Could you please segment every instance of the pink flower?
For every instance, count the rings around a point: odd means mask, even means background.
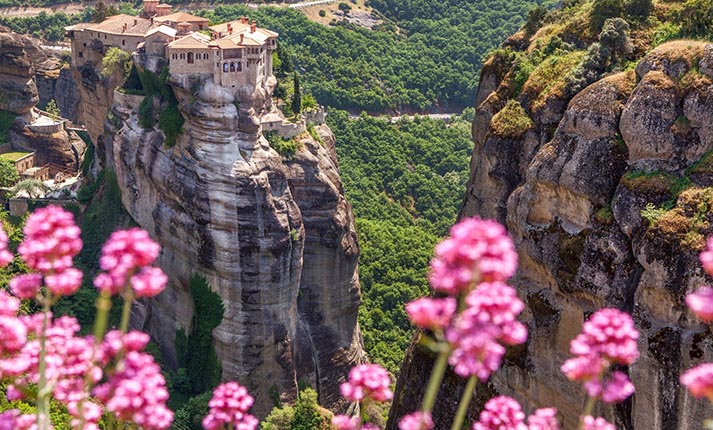
[[[606,308],[595,312],[583,326],[583,332],[570,343],[570,352],[576,355],[596,354],[606,360],[624,365],[633,363],[639,356],[637,342],[639,335],[630,316],[626,313],[616,309]]]
[[[486,403],[483,411],[482,411],[478,422],[474,423],[473,430],[528,430],[524,423],[525,414],[522,412],[520,404],[515,400],[506,396],[499,396],[491,399]]]
[[[13,255],[9,252],[8,247],[8,237],[1,224],[0,225],[0,268],[8,265],[13,259]]]
[[[73,215],[60,207],[52,205],[37,210],[28,217],[23,230],[24,238],[17,249],[19,253],[31,269],[43,273],[47,273],[51,271],[61,271],[72,267],[72,258],[82,249],[82,242],[80,238],[80,229],[75,225]]]
[[[635,388],[633,384],[629,379],[627,375],[619,371],[615,371],[610,374],[603,384],[602,396],[602,400],[607,403],[618,403],[624,401],[635,392]]]
[[[105,404],[107,411],[114,413],[120,420],[135,423],[141,427],[163,430],[169,428],[173,418],[172,412],[166,407],[165,403],[168,399],[168,393],[160,367],[154,361],[151,355],[136,351],[129,351],[124,354],[123,358],[116,366],[115,372],[108,378],[107,382],[97,386],[94,390],[95,397]]]
[[[712,401],[713,401],[713,363],[704,363],[688,370],[680,377],[680,381],[691,393],[694,397],[706,397]]]
[[[446,327],[451,321],[456,310],[456,300],[451,297],[442,299],[426,298],[418,299],[406,304],[406,310],[411,321],[417,327],[431,330],[442,329]]]
[[[554,408],[545,408],[541,409],[537,409],[534,414],[528,417],[528,430],[559,430],[559,424],[556,416],[558,411]]]
[[[638,349],[637,340],[639,335],[630,316],[622,311],[606,308],[596,312],[584,323],[582,333],[570,342],[570,352],[577,357],[568,360],[562,365],[561,370],[570,380],[584,382],[584,387],[590,397],[602,397],[604,401],[609,403],[622,401],[634,393],[634,386],[623,372],[612,372],[608,378],[603,378],[604,374],[611,365],[615,363],[625,365],[633,363],[638,357]]]
[[[17,317],[1,315],[0,318],[0,356],[20,351],[27,341],[27,330],[25,326]]]
[[[417,412],[412,413],[405,416],[400,420],[398,425],[400,430],[430,430],[434,428],[434,425],[431,414],[432,413],[428,412],[417,411]]]
[[[168,278],[161,269],[156,267],[144,267],[138,274],[131,277],[130,282],[134,290],[137,297],[152,297],[158,295],[165,288]]]
[[[600,417],[595,418],[589,415],[583,417],[582,421],[583,425],[582,426],[582,430],[616,430],[614,425],[608,422]]]
[[[117,294],[124,290],[128,277],[138,297],[150,297],[156,295],[166,286],[166,276],[157,268],[145,268],[154,262],[160,251],[160,246],[151,239],[146,231],[136,228],[131,229],[115,231],[104,245],[102,249],[102,255],[100,259],[100,266],[106,273],[99,274],[94,280],[94,284],[99,290],[107,291],[111,294]]]
[[[256,418],[247,413],[253,403],[253,398],[250,396],[245,388],[234,382],[230,382],[219,385],[214,391],[213,396],[209,403],[210,411],[203,421],[203,427],[207,430],[222,430],[226,424],[238,430],[254,430],[257,426],[258,422]]]
[[[340,386],[341,393],[344,397],[353,402],[358,402],[367,397],[380,402],[386,401],[392,398],[393,394],[390,389],[391,380],[387,371],[380,366],[375,364],[365,364],[352,368],[349,374],[349,380]]]
[[[516,319],[524,307],[513,288],[501,282],[480,283],[466,298],[467,308],[456,318],[454,323],[446,333],[446,338],[454,346],[454,351],[449,360],[456,373],[465,377],[475,374],[484,382],[500,365],[505,349],[500,343],[507,345],[523,344],[527,338],[527,328]]]
[[[67,269],[47,275],[45,278],[45,283],[47,287],[53,294],[63,296],[70,295],[76,292],[79,288],[81,286],[83,274],[80,270],[73,268],[67,268]]]
[[[709,286],[701,286],[696,292],[688,294],[686,298],[686,303],[689,308],[698,318],[707,323],[713,322],[713,289]],[[713,251],[709,251],[709,254],[713,255]],[[713,262],[711,262],[711,267],[713,267]]]
[[[15,316],[19,308],[20,302],[18,299],[7,294],[4,290],[0,290],[0,315],[7,316]]]
[[[30,273],[32,274],[24,274],[16,276],[10,280],[9,285],[12,292],[16,297],[23,299],[32,298],[36,296],[39,291],[42,281],[42,276],[39,274]]]
[[[336,430],[360,430],[360,425],[359,418],[355,416],[351,417],[346,415],[335,415],[332,419],[332,423]]]
[[[713,276],[713,236],[707,240],[706,248],[701,253],[699,257],[704,269],[709,275]]]
[[[438,244],[435,249],[436,256],[432,259],[429,279],[433,289],[453,295],[468,291],[472,285],[484,281],[505,281],[513,275],[517,266],[517,254],[514,247],[503,226],[494,221],[484,220],[475,217],[465,219],[452,227],[450,231],[450,236]]]

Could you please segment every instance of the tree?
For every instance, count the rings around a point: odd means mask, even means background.
[[[61,113],[54,98],[47,103],[47,104],[44,110],[54,118],[57,118],[61,116]]]
[[[102,22],[108,17],[118,14],[118,10],[113,6],[106,7],[103,1],[99,1],[95,7],[94,12],[92,15],[92,22]]]
[[[119,48],[112,47],[107,50],[106,54],[102,60],[102,65],[101,76],[105,79],[117,72],[120,73],[122,78],[128,77],[132,63],[130,53]]]
[[[632,18],[643,21],[647,19],[653,10],[653,0],[631,0],[626,4],[627,14]]]
[[[631,53],[632,49],[631,43],[627,33],[630,28],[629,24],[622,18],[611,18],[606,20],[599,36],[600,44],[605,47],[610,51],[611,64],[616,63],[617,57]]]
[[[526,22],[524,26],[525,33],[529,36],[533,35],[542,25],[543,21],[549,11],[545,7],[538,5],[528,11]]]
[[[338,5],[338,9],[346,14],[350,12],[352,8],[351,7],[349,4],[342,2],[341,1]]]
[[[687,35],[694,36],[703,36],[713,34],[713,4],[708,0],[687,0],[683,8],[680,13],[682,28]]]
[[[19,175],[15,166],[13,162],[4,159],[0,159],[0,187],[8,187],[14,185],[19,179]]]
[[[37,179],[26,179],[17,183],[11,190],[13,196],[17,196],[24,195],[30,198],[40,198],[51,189],[41,181]]]
[[[299,76],[297,72],[293,72],[294,91],[292,99],[292,104],[291,108],[295,115],[301,114],[301,108],[302,104],[301,99],[301,92],[300,87]]]
[[[596,34],[598,32],[602,29],[605,21],[610,18],[620,17],[623,12],[623,4],[622,0],[595,0],[594,3],[590,18],[590,27],[592,32]]]

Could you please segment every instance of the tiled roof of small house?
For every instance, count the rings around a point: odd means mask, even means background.
[[[211,42],[209,37],[197,32],[193,32],[174,41],[168,44],[168,47],[173,48],[197,48],[202,49],[207,48],[210,42]]]
[[[163,16],[158,16],[154,18],[154,21],[163,22],[170,22],[177,23],[181,22],[198,23],[208,23],[209,19],[204,18],[193,15],[183,12],[178,12]]]
[[[102,32],[119,34],[136,35],[144,36],[150,29],[160,26],[160,24],[145,18],[123,14],[119,14],[108,18],[100,23],[84,26],[83,28],[87,30],[92,30]]]
[[[164,25],[162,25],[158,27],[153,29],[146,33],[146,37],[148,37],[156,33],[162,33],[172,38],[176,36],[177,32],[177,30],[171,27]]]

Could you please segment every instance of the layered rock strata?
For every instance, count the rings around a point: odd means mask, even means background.
[[[236,380],[247,386],[257,402],[252,411],[263,417],[274,404],[274,392],[287,401],[295,398],[298,380],[304,380],[317,389],[321,405],[341,411],[347,407],[340,398],[338,387],[350,368],[365,359],[356,316],[360,298],[357,270],[358,246],[351,207],[344,198],[334,150],[334,137],[326,126],[317,127],[324,144],[307,134],[299,136],[295,155],[282,156],[272,149],[262,134],[255,111],[265,107],[267,92],[261,89],[243,91],[237,96],[208,80],[203,81],[198,92],[194,83],[177,80],[170,82],[186,122],[176,145],[168,149],[162,131],[140,127],[136,107],[115,106],[112,111],[119,121],[106,121],[100,135],[91,121],[87,128],[105,144],[107,163],[115,169],[122,193],[122,202],[131,216],[163,245],[159,264],[170,276],[170,289],[138,311],[134,323],[149,331],[175,366],[175,330],[189,328],[194,315],[188,281],[192,273],[202,274],[224,301],[225,311],[223,321],[213,332],[214,345],[222,367],[223,379]],[[96,92],[102,95],[106,89],[97,87]],[[100,100],[94,110],[104,109]]]
[[[570,100],[554,99],[527,113],[534,120],[530,128],[515,135],[499,135],[491,125],[493,117],[504,107],[508,91],[505,74],[491,63],[482,73],[473,133],[475,143],[467,194],[461,215],[495,218],[507,226],[519,250],[520,266],[513,283],[528,306],[524,319],[531,331],[526,347],[508,352],[503,368],[492,377],[487,387],[493,392],[515,396],[530,413],[537,407],[556,406],[563,420],[562,428],[575,428],[585,400],[583,387],[567,380],[559,368],[568,357],[569,343],[579,332],[586,317],[599,308],[611,306],[631,312],[640,332],[640,359],[626,370],[638,389],[633,397],[617,407],[604,407],[595,411],[615,423],[618,429],[702,429],[704,418],[713,416],[713,411],[706,401],[695,399],[677,382],[680,374],[697,363],[713,360],[712,338],[709,329],[688,312],[684,302],[685,294],[707,281],[697,257],[706,236],[712,233],[713,172],[711,168],[713,97],[713,45],[688,41],[663,44],[644,57],[633,71],[612,75],[592,84]],[[432,361],[415,343],[405,362],[405,370],[397,388],[397,399],[388,428],[396,428],[396,418],[415,409]],[[449,378],[440,391],[437,428],[447,428],[464,381]],[[475,404],[469,418],[477,417]]]

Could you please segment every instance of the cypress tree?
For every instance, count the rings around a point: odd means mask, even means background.
[[[299,76],[296,71],[293,73],[294,91],[292,101],[292,110],[296,115],[301,113],[301,93],[299,80]]]

